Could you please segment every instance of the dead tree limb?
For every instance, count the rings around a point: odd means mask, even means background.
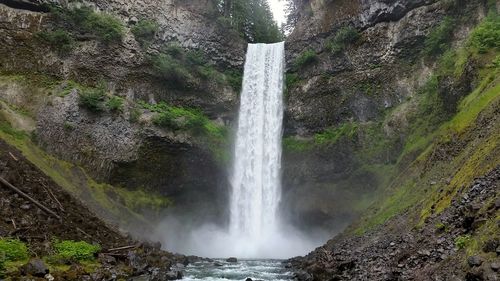
[[[19,161],[18,160],[10,151],[9,154],[15,161]]]
[[[43,205],[31,197],[14,186],[5,180],[4,178],[0,177],[0,181],[1,183],[17,193],[34,204],[42,210],[60,220],[62,218],[54,212]]]
[[[66,212],[65,211],[61,203],[60,202],[53,193],[50,189],[51,188],[47,187],[43,182],[42,185],[47,192],[49,193],[50,197],[53,197],[51,198],[55,200],[54,201],[58,204],[59,208],[62,212]]]
[[[106,250],[109,252],[113,252],[125,250],[138,248],[142,245],[140,244],[136,244],[138,245],[133,245],[116,248]]]

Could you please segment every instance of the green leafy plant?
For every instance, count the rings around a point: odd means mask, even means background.
[[[313,63],[317,61],[318,59],[317,55],[315,51],[311,49],[310,49],[303,52],[295,59],[295,63],[294,64],[296,68],[303,67],[304,67]]]
[[[132,27],[131,31],[133,34],[135,38],[143,47],[147,46],[153,41],[156,34],[159,28],[159,26],[157,22],[150,20],[140,20],[137,24]]]
[[[326,48],[331,52],[335,54],[338,53],[342,52],[349,44],[352,44],[358,41],[361,36],[357,29],[353,27],[342,27],[331,40],[327,41],[327,42]]]
[[[458,236],[455,240],[455,244],[456,248],[461,249],[463,249],[469,245],[472,240],[472,237],[469,235],[464,235],[462,236]]]
[[[23,260],[28,258],[28,250],[26,244],[16,239],[11,239],[5,238],[7,239],[0,239],[0,261],[6,262],[9,261],[18,261]]]
[[[57,51],[61,55],[70,53],[74,47],[74,39],[71,33],[65,30],[61,29],[57,29],[53,31],[43,31],[39,32],[36,36],[42,41],[49,45],[53,50]]]
[[[455,21],[451,17],[447,17],[443,19],[440,25],[433,29],[430,33],[426,39],[424,43],[424,47],[423,51],[425,55],[430,56],[435,56],[443,53],[448,47],[451,38],[453,34],[452,33],[455,27]]]
[[[122,110],[123,108],[124,99],[120,97],[116,96],[112,96],[106,103],[107,108],[111,111],[116,112],[118,112]]]
[[[74,261],[89,261],[94,259],[95,254],[99,252],[102,248],[98,245],[93,245],[86,242],[82,241],[77,242],[69,240],[63,241],[54,241],[54,248],[58,256],[62,258]]]

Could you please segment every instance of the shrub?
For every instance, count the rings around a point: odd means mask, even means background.
[[[181,59],[183,58],[185,53],[183,48],[177,43],[171,43],[165,48],[164,52],[169,55],[177,59]]]
[[[192,65],[199,66],[203,66],[207,64],[208,62],[207,58],[206,58],[204,53],[200,50],[191,50],[186,53],[186,58],[188,63]]]
[[[115,112],[120,111],[123,109],[123,105],[124,101],[123,98],[116,96],[112,96],[106,103],[107,108],[111,111]]]
[[[82,106],[93,112],[98,112],[103,110],[102,102],[103,103],[105,99],[105,89],[101,87],[99,88],[91,88],[81,89],[79,93],[79,102],[80,106]]]
[[[209,120],[201,111],[194,109],[170,106],[163,102],[154,105],[142,103],[143,107],[158,114],[153,119],[153,123],[158,126],[175,130],[186,130],[190,131],[195,135],[211,135],[215,137],[224,137],[224,133],[221,128]]]
[[[44,31],[37,33],[37,37],[43,41],[47,44],[54,50],[61,54],[66,54],[72,51],[74,44],[74,39],[72,35],[68,32],[62,29],[57,29],[53,31]]]
[[[475,50],[480,53],[486,53],[488,50],[493,49],[500,50],[500,16],[496,14],[490,15],[480,24],[472,31],[468,44],[471,47]]]
[[[154,21],[150,20],[140,20],[131,30],[135,38],[140,44],[142,47],[146,46],[153,41],[156,34],[159,28],[158,24]]]
[[[355,28],[351,27],[342,27],[336,34],[333,39],[329,40],[326,47],[331,52],[335,54],[341,52],[346,48],[348,44],[352,44],[359,40],[360,36],[360,33]]]
[[[449,42],[452,36],[452,33],[454,29],[455,24],[454,20],[450,17],[445,17],[441,24],[432,30],[426,39],[424,43],[424,47],[423,51],[425,55],[430,56],[435,56],[443,53],[448,47]]]
[[[242,87],[243,73],[240,71],[229,70],[225,72],[224,75],[228,84],[236,91],[240,91]]]
[[[300,81],[300,79],[296,73],[287,73],[285,78],[286,88],[289,89],[290,89],[296,84]]]
[[[67,240],[65,241],[55,241],[54,247],[59,257],[73,261],[86,261],[93,260],[95,254],[101,250],[101,247],[98,245],[92,245],[86,242],[82,241],[78,242]]]
[[[303,67],[313,63],[317,61],[318,59],[317,55],[315,51],[311,49],[310,49],[301,53],[296,59],[294,64],[296,68],[301,67]]]
[[[138,122],[142,114],[142,112],[141,110],[137,108],[133,108],[130,112],[129,119],[130,122],[134,123]]]
[[[156,73],[159,77],[163,79],[171,86],[178,89],[182,89],[187,87],[191,78],[191,76],[189,72],[182,63],[175,59],[171,55],[162,53],[151,58],[151,62]]]
[[[455,244],[456,248],[461,249],[463,249],[468,246],[472,239],[470,235],[465,235],[461,236],[458,236],[455,240]]]
[[[16,239],[0,239],[0,263],[8,261],[18,261],[23,260],[28,258],[28,253],[27,246],[22,242]]]
[[[74,31],[84,33],[92,34],[99,38],[100,41],[107,43],[117,42],[121,41],[124,35],[124,27],[120,20],[109,14],[94,12],[90,7],[83,7],[71,9],[53,8],[52,12],[55,18],[61,25],[68,26]]]

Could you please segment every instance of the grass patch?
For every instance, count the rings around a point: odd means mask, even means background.
[[[152,20],[143,19],[138,21],[138,23],[131,28],[131,31],[136,39],[142,47],[147,47],[154,40],[155,36],[159,29],[159,27],[158,23]]]
[[[327,41],[326,45],[326,49],[330,51],[331,53],[336,54],[343,52],[348,45],[356,43],[361,37],[361,35],[358,30],[353,27],[342,27],[335,35],[335,36]]]
[[[79,262],[80,261],[91,261],[95,259],[95,255],[102,249],[99,245],[93,245],[86,242],[82,241],[77,242],[69,240],[63,241],[54,241],[54,248],[56,251],[56,256],[67,260]]]
[[[333,144],[337,142],[341,137],[347,137],[351,139],[356,135],[359,126],[355,123],[345,123],[335,128],[328,129],[323,132],[316,134],[314,138],[316,143],[321,145],[324,144]]]

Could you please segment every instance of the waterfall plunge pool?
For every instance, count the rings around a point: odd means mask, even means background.
[[[181,280],[192,281],[244,281],[250,278],[254,281],[260,280],[265,281],[271,281],[291,280],[293,276],[292,272],[285,268],[282,260],[272,260],[268,259],[256,260],[239,260],[235,263],[229,263],[224,260],[214,259],[216,260],[199,262],[188,265],[184,270],[184,278]]]

